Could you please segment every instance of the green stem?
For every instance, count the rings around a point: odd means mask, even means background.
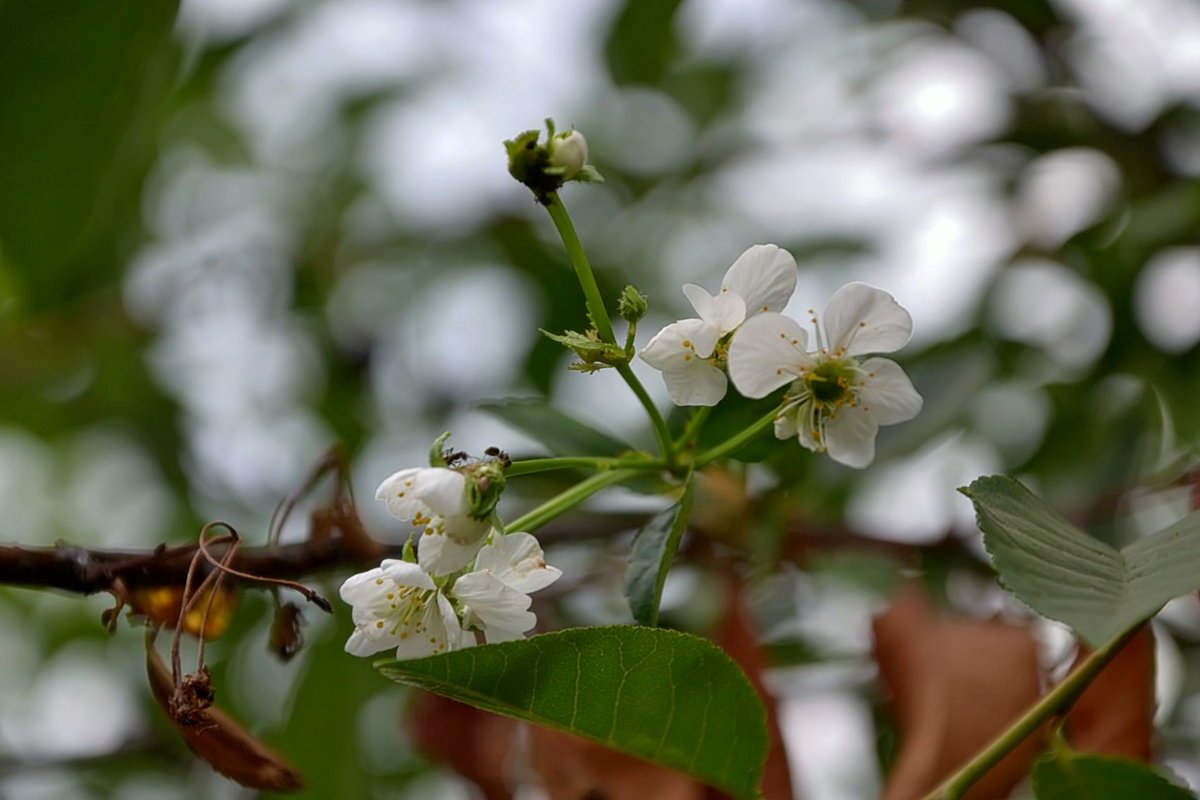
[[[712,409],[711,405],[697,408],[688,421],[684,430],[676,441],[675,445],[678,450],[682,450],[688,446],[698,434],[700,430],[706,421]]]
[[[531,532],[574,507],[587,498],[605,488],[627,480],[638,474],[639,470],[618,469],[600,472],[566,490],[506,525],[506,530]]]
[[[506,478],[561,469],[588,469],[598,471],[605,471],[615,469],[646,470],[659,470],[665,468],[665,463],[658,459],[597,457],[557,457],[515,461],[505,470]]]
[[[642,384],[633,372],[631,366],[627,363],[617,365],[616,369],[636,396],[648,415],[654,429],[662,457],[669,464],[674,465],[676,452],[666,421],[660,413]]]
[[[1141,627],[1141,622],[1119,634],[1093,653],[1061,683],[1044,696],[1019,719],[962,768],[924,798],[926,800],[954,800],[960,797],[991,768],[1051,717],[1065,713],[1083,691]]]
[[[557,193],[553,193],[546,208],[560,236],[585,296],[586,306],[599,337],[606,342],[617,344],[614,331],[592,269],[567,211]],[[648,415],[654,428],[662,456],[669,464],[674,462],[675,452],[668,428],[663,417],[628,364],[620,364],[615,368],[636,396]]]
[[[694,468],[700,468],[731,453],[755,437],[764,430],[772,425],[779,412],[778,407],[726,441],[698,455],[692,462]]]
[[[602,340],[616,344],[613,328],[597,283],[587,258],[569,215],[556,192],[550,196],[551,201],[546,208],[562,240],[585,296],[587,308],[598,333]]]

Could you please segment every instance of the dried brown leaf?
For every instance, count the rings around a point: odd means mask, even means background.
[[[506,778],[509,752],[520,725],[516,720],[490,713],[432,693],[420,693],[409,717],[410,730],[419,750],[431,759],[444,763],[478,786],[488,800],[506,800],[511,797]]]
[[[550,800],[580,800],[584,798],[601,798],[609,800],[703,800],[706,788],[681,773],[632,757],[579,737],[538,726],[530,726],[531,763],[540,776]]]
[[[1039,698],[1040,684],[1035,641],[1027,629],[990,621],[943,618],[937,614],[920,588],[908,584],[894,600],[892,606],[874,621],[875,653],[883,682],[889,691],[901,739],[901,748],[885,784],[884,800],[904,800],[921,797],[965,763]],[[1044,731],[1031,736],[991,770],[965,796],[978,800],[1003,798],[1025,777],[1040,748]]]
[[[214,706],[189,713],[186,722],[172,712],[175,686],[170,672],[148,638],[146,646],[147,672],[152,693],[157,703],[183,737],[189,748],[221,774],[246,787],[259,790],[294,791],[304,787],[302,776],[277,753],[267,747],[229,716]]]
[[[1065,720],[1065,730],[1069,742],[1077,751],[1122,756],[1143,761],[1152,761],[1155,705],[1155,650],[1153,633],[1149,626],[1145,626],[1123,648],[1092,682],[1071,709]],[[1073,669],[1087,657],[1087,652],[1080,651]]]
[[[779,725],[776,699],[767,691],[762,679],[762,673],[766,663],[745,601],[741,582],[732,569],[725,569],[728,603],[728,609],[716,636],[716,641],[744,671],[764,704],[767,714],[769,748],[760,789],[764,800],[793,800],[792,781],[783,738]],[[709,797],[723,796],[710,789]]]

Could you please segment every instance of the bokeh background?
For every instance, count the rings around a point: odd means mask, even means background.
[[[862,279],[891,291],[913,313],[917,334],[900,356],[927,402],[918,420],[883,432],[877,463],[861,474],[789,447],[746,471],[772,514],[752,531],[750,588],[800,794],[830,800],[876,797],[892,734],[874,681],[869,622],[903,572],[920,567],[956,610],[1015,619],[1026,613],[991,582],[960,485],[989,472],[1017,473],[1078,522],[1115,542],[1156,530],[1191,510],[1192,492],[1178,480],[1193,465],[1200,421],[1200,5],[1188,0],[872,0],[669,1],[185,0],[181,3],[5,2],[0,15],[0,541],[132,548],[193,539],[202,523],[220,517],[261,543],[271,511],[334,440],[346,444],[361,514],[376,537],[399,542],[404,534],[369,498],[383,476],[422,460],[434,436],[451,429],[458,448],[541,452],[536,440],[477,408],[480,400],[539,397],[641,447],[654,442],[637,405],[613,373],[568,373],[568,355],[536,332],[585,325],[582,299],[546,215],[506,173],[501,141],[550,117],[584,131],[607,183],[563,192],[607,294],[633,281],[653,302],[638,342],[688,311],[680,284],[713,285],[750,244],[773,241],[795,253],[802,271],[791,314],[822,307],[839,284]],[[110,637],[97,621],[108,600],[0,587],[0,797],[239,798],[248,794],[189,758],[145,692],[140,632],[124,624]],[[265,653],[269,603],[247,592],[228,634],[208,650],[224,705],[303,768],[314,797],[470,797],[470,786],[417,755],[401,723],[407,695],[340,651],[347,622],[310,619],[307,650],[286,666]],[[552,615],[559,625],[628,620],[619,592],[623,531],[665,500],[620,490],[589,505],[587,536],[560,529],[550,555],[568,574]],[[1171,603],[1158,624],[1160,752],[1169,768],[1200,786],[1200,613],[1193,597]],[[684,562],[673,573],[664,602],[671,624],[704,632],[722,614],[709,574]],[[553,485],[524,478],[506,507],[519,508]],[[821,533],[802,564],[777,556],[811,531]],[[1064,634],[1043,625],[1048,661],[1064,648]],[[637,373],[665,406],[661,380],[638,363]],[[302,514],[283,538],[303,537]]]

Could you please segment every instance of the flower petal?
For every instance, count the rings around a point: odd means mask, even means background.
[[[483,544],[483,537],[463,543],[444,533],[427,532],[418,538],[417,556],[420,569],[432,575],[445,575],[456,571],[470,563]]]
[[[746,305],[742,297],[732,292],[724,292],[714,297],[701,287],[694,284],[685,284],[682,290],[701,319],[718,330],[721,336],[735,329],[746,317]],[[712,352],[703,353],[706,356]]]
[[[696,359],[710,356],[720,335],[718,329],[701,319],[686,319],[668,325],[658,332],[640,353],[641,358],[656,369],[663,370],[685,364]]]
[[[777,417],[774,422],[774,433],[777,439],[784,440],[796,437],[799,432],[796,414],[789,412]]]
[[[912,317],[889,293],[864,283],[854,282],[843,286],[834,293],[825,311],[824,326],[830,351],[836,357],[876,352],[885,353],[900,349],[912,336]]]
[[[531,599],[528,595],[505,584],[491,573],[476,571],[458,578],[452,591],[456,598],[468,606],[473,614],[484,624],[485,637],[492,627],[502,630],[523,633],[536,626],[536,615],[529,611]]]
[[[381,602],[381,598],[391,589],[394,584],[381,568],[374,568],[366,572],[353,575],[345,580],[339,590],[339,595],[344,602],[352,606],[366,606]]]
[[[746,317],[765,312],[780,312],[787,304],[795,289],[798,273],[796,263],[791,254],[775,245],[754,245],[742,253],[725,274],[721,287],[722,293],[728,292],[736,294],[744,300]]]
[[[923,398],[915,389],[905,372],[897,363],[885,358],[871,358],[863,362],[859,367],[868,374],[859,391],[862,404],[878,425],[891,425],[909,420],[917,416],[923,405]]]
[[[753,398],[761,398],[798,377],[803,369],[811,365],[812,361],[806,350],[808,334],[794,320],[775,313],[763,313],[750,318],[739,328],[732,341],[728,357],[730,377],[742,395]]]
[[[370,628],[357,628],[352,632],[344,647],[346,653],[361,657],[367,657],[396,646],[399,641],[398,637],[387,635],[370,635]]]
[[[468,510],[466,494],[466,477],[460,472],[445,468],[427,468],[421,470],[417,477],[417,487],[420,497],[434,512],[445,516],[465,514]]]
[[[715,406],[724,396],[727,389],[727,381],[725,373],[707,361],[695,360],[681,367],[675,367],[663,371],[663,376],[671,401],[678,406]]]
[[[407,468],[394,473],[384,480],[376,490],[376,499],[385,501],[389,513],[399,520],[408,521],[419,515],[430,513],[428,507],[415,489],[417,476],[423,470],[419,468]]]
[[[447,651],[451,647],[451,642],[458,643],[460,638],[456,617],[454,623],[455,630],[447,630],[447,621],[441,607],[444,597],[438,592],[437,601],[427,603],[410,625],[401,628],[397,643],[396,658],[401,659],[409,659],[420,658]]]
[[[489,572],[505,584],[521,592],[528,593],[544,588],[558,579],[562,574],[560,570],[546,564],[541,546],[533,535],[523,532],[515,532],[497,537],[493,542],[483,547],[476,558],[475,570]]]
[[[437,588],[430,575],[417,564],[399,560],[389,559],[382,562],[382,570],[397,586],[406,587],[414,587],[426,590],[431,590]]]
[[[875,438],[879,427],[870,414],[859,407],[845,407],[837,411],[836,415],[830,417],[825,426],[825,446],[830,457],[841,464],[858,469],[866,468],[873,460],[875,455]]]

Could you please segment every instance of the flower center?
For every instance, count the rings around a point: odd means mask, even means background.
[[[818,406],[836,408],[851,402],[854,395],[856,366],[852,359],[834,359],[830,358],[818,364],[802,377]]]

